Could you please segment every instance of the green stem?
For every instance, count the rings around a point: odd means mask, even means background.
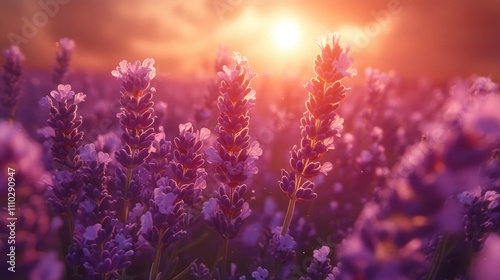
[[[69,205],[69,201],[68,201],[67,218],[68,229],[69,239],[68,241],[70,245],[72,244],[73,240],[74,230],[73,223],[73,219],[71,210]]]
[[[123,219],[124,217],[123,223],[126,224],[128,218],[129,210],[129,206],[130,200],[129,202],[128,195],[132,178],[133,168],[135,167],[129,166],[128,168],[127,166],[127,171],[125,187],[124,192],[124,212]],[[134,158],[137,151],[136,149],[132,149],[132,158]]]
[[[200,237],[193,241],[188,244],[180,249],[177,250],[177,255],[183,254],[184,252],[188,251],[204,241],[208,236],[209,235],[208,232],[204,232]]]
[[[226,238],[224,238],[223,248],[223,252],[222,269],[222,279],[226,279],[226,267],[227,263],[228,247],[228,241],[230,241]]]
[[[125,187],[124,196],[124,209],[123,222],[124,224],[127,222],[128,216],[129,210],[128,212],[129,205],[128,194],[131,182],[132,173],[133,169],[132,167],[127,167],[127,171]]]
[[[159,265],[161,258],[162,253],[161,242],[163,233],[164,232],[160,231],[160,237],[157,244],[155,252],[155,256],[154,260],[150,274],[149,280],[155,280],[158,273]]]
[[[289,202],[287,211],[284,222],[281,234],[283,236],[285,236],[290,226],[294,211],[295,207],[296,200],[295,198],[291,198]]]

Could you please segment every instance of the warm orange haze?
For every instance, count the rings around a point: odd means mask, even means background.
[[[175,77],[185,78],[211,70],[210,65],[217,46],[222,45],[245,54],[259,71],[276,77],[299,72],[311,72],[306,60],[315,53],[314,38],[331,30],[340,32],[343,41],[350,44],[361,69],[374,64],[385,70],[397,69],[403,76],[416,78],[424,76],[441,81],[458,74],[467,75],[474,73],[496,77],[500,76],[496,62],[500,58],[499,21],[500,5],[495,1],[466,2],[449,0],[443,1],[422,0],[418,1],[401,0],[353,1],[334,0],[328,1],[282,1],[246,0],[152,1],[146,3],[131,1],[71,1],[67,0],[23,1],[6,0],[0,3],[0,47],[5,48],[12,40],[20,42],[24,52],[31,54],[53,50],[58,37],[71,36],[78,44],[78,57],[74,59],[77,69],[108,69],[125,57],[131,58],[154,56],[158,62],[159,72]],[[44,55],[35,59],[28,59],[27,64],[40,68],[49,68],[50,58]]]

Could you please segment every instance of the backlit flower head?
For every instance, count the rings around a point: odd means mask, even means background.
[[[329,33],[316,39],[315,41],[321,49],[321,55],[318,55],[315,64],[314,70],[319,77],[326,82],[333,82],[341,79],[344,77],[352,77],[357,75],[357,70],[352,67],[354,61],[353,58],[348,56],[350,48],[348,45],[345,50],[339,45],[340,35],[336,33],[329,32]]]
[[[155,60],[150,58],[144,60],[141,65],[140,61],[136,61],[133,63],[128,62],[125,60],[121,61],[116,69],[111,72],[113,76],[122,81],[122,89],[127,92],[136,95],[148,88],[151,81],[156,75],[156,69],[154,66]]]
[[[72,91],[71,90],[71,86],[69,85],[64,85],[60,84],[62,85],[58,85],[57,90],[51,91],[50,94],[53,98],[59,102],[63,102],[70,99],[74,96],[74,92]]]

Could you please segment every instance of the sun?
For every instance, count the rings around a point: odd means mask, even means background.
[[[297,25],[291,21],[283,21],[278,23],[275,27],[274,32],[274,39],[277,46],[283,49],[289,49],[294,47],[298,44],[300,37],[300,31]]]

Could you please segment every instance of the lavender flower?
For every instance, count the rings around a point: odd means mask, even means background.
[[[252,272],[251,276],[255,279],[258,280],[264,280],[268,279],[269,275],[268,270],[266,269],[261,268],[263,267],[258,267],[256,271]]]
[[[82,123],[82,118],[77,115],[78,104],[85,100],[85,95],[81,93],[75,94],[71,89],[71,85],[59,85],[58,88],[40,100],[39,104],[49,108],[50,114],[47,124],[54,130],[54,136],[51,137],[52,142],[51,151],[53,160],[52,165],[54,169],[53,181],[51,185],[53,196],[49,199],[55,212],[58,214],[66,217],[65,224],[67,235],[63,242],[64,248],[68,248],[74,237],[74,219],[78,210],[80,201],[82,184],[81,179],[81,169],[84,163],[81,159],[79,150],[83,137],[83,133],[79,132],[79,128]]]
[[[186,233],[182,228],[181,223],[186,214],[184,210],[183,203],[177,200],[177,196],[171,192],[164,192],[167,190],[163,187],[159,187],[154,190],[154,197],[149,204],[150,205],[149,209],[141,218],[141,227],[139,231],[147,242],[154,248],[155,255],[150,275],[150,279],[157,279],[162,252]]]
[[[201,191],[206,188],[205,177],[208,175],[203,167],[204,161],[203,156],[200,152],[204,141],[210,136],[210,131],[205,128],[195,132],[191,123],[187,123],[179,125],[179,129],[180,135],[174,139],[175,149],[173,153],[173,160],[170,165],[173,179],[180,190],[179,199],[182,199],[187,206],[190,207],[201,202]]]
[[[79,148],[84,134],[78,131],[82,123],[82,118],[77,116],[78,104],[84,100],[86,96],[82,93],[75,94],[71,89],[71,85],[59,85],[57,90],[51,91],[50,95],[42,98],[39,103],[41,106],[48,107],[50,111],[50,116],[47,124],[54,129],[55,135],[52,139],[53,144],[51,150],[53,157],[53,169],[58,170],[76,171],[81,168],[82,164],[79,154]]]
[[[314,69],[317,75],[322,78],[322,80],[328,83],[331,82],[335,82],[345,77],[352,77],[357,75],[357,70],[352,67],[354,61],[353,58],[348,56],[350,46],[347,46],[345,50],[339,45],[340,37],[338,33],[329,32],[329,33],[316,39],[315,41],[321,49],[321,55],[317,56]]]
[[[278,261],[280,268],[276,275],[276,279],[286,279],[291,272],[292,264],[296,256],[296,243],[294,239],[289,234],[281,235],[280,229],[279,227],[275,229],[274,228],[272,238],[269,242],[269,249],[270,254],[274,259]]]
[[[15,117],[19,96],[21,89],[21,77],[24,69],[23,65],[25,58],[18,46],[11,46],[11,47],[3,50],[6,61],[3,67],[2,75],[3,89],[0,98],[1,118],[8,119],[12,121]]]
[[[464,224],[465,240],[473,251],[476,252],[480,251],[484,247],[484,242],[489,232],[493,231],[495,230],[491,227],[495,224],[489,223],[489,218],[488,207],[491,202],[485,199],[481,196],[476,196],[470,204],[465,206],[465,211],[463,219]]]
[[[134,170],[143,164],[149,156],[152,142],[155,138],[153,124],[155,119],[152,98],[155,91],[155,87],[150,87],[150,82],[156,76],[156,71],[153,59],[145,59],[142,64],[138,61],[132,64],[124,60],[119,65],[116,70],[112,71],[112,75],[120,80],[122,84],[120,103],[122,107],[120,112],[117,115],[123,128],[122,138],[125,143],[124,147],[116,153],[116,159],[123,166],[124,171],[118,169],[118,175],[121,179],[116,183],[120,191],[119,196],[124,200],[124,216],[123,221],[126,222],[129,211],[129,202],[140,195],[144,186],[137,178],[133,178]]]
[[[61,38],[56,45],[58,48],[56,55],[56,59],[57,63],[53,71],[53,84],[58,85],[64,82],[69,71],[69,62],[70,64],[72,54],[76,45],[72,39],[66,38]]]
[[[323,246],[319,249],[313,251],[313,259],[310,264],[307,270],[308,277],[302,277],[299,279],[303,280],[322,279],[326,279],[332,270],[332,266],[330,264],[330,259],[327,257],[330,253],[330,248],[326,246]]]
[[[256,75],[247,64],[247,59],[236,52],[233,58],[236,64],[230,68],[226,66],[223,67],[224,71],[218,73],[221,80],[218,104],[220,115],[217,126],[215,130],[218,137],[215,148],[211,147],[207,150],[208,162],[215,165],[215,178],[219,181],[220,185],[215,197],[204,203],[203,209],[204,219],[224,238],[224,246],[223,275],[227,272],[225,268],[227,253],[227,241],[236,235],[251,212],[249,205],[244,199],[247,189],[247,185],[243,183],[258,172],[255,162],[262,153],[257,141],[250,143],[249,128],[250,117],[248,115],[249,109],[254,106],[255,92],[250,86],[250,82]]]
[[[194,280],[210,280],[211,278],[210,272],[208,268],[205,264],[201,263],[198,265],[195,263],[193,263],[190,268],[190,273],[191,275]]]
[[[172,157],[172,146],[171,142],[166,140],[164,130],[163,132],[163,127],[159,126],[159,132],[155,134],[155,138],[152,144],[150,151],[150,156],[148,160],[148,169],[151,174],[151,186],[155,187],[158,180],[165,178],[168,174],[170,161]],[[152,188],[150,191],[152,195]],[[150,196],[147,200],[149,200]]]
[[[222,80],[219,88],[221,95],[218,101],[218,105],[220,112],[219,123],[216,128],[218,139],[215,148],[210,147],[207,151],[208,161],[216,166],[215,177],[221,183],[219,189],[215,194],[217,205],[216,207],[213,199],[205,203],[203,212],[206,220],[221,234],[224,239],[232,238],[237,234],[244,220],[248,217],[250,210],[244,199],[247,188],[244,182],[258,172],[255,162],[262,153],[257,141],[250,143],[249,128],[249,121],[248,110],[254,106],[255,93],[250,87],[250,82],[256,75],[247,65],[247,60],[236,52],[233,58],[237,64],[231,68],[223,67],[225,72],[218,72]]]
[[[306,111],[301,119],[301,138],[300,147],[294,146],[291,152],[290,164],[293,171],[282,170],[282,176],[279,185],[282,191],[287,194],[290,200],[282,231],[282,235],[286,234],[290,226],[296,202],[314,199],[317,195],[314,191],[314,183],[309,180],[322,173],[326,175],[332,168],[332,163],[326,162],[321,165],[318,161],[327,151],[333,149],[334,138],[339,137],[343,127],[343,119],[339,117],[335,111],[339,107],[339,103],[345,96],[347,89],[338,81],[344,77],[351,77],[356,74],[356,69],[351,69],[352,58],[347,57],[349,47],[344,51],[339,44],[339,36],[334,33],[328,33],[327,35],[319,38],[317,42],[322,52],[317,58],[315,64],[316,77],[304,86],[309,92],[309,97],[306,103]]]
[[[94,279],[111,278],[116,279],[120,278],[121,270],[131,265],[131,258],[134,253],[132,243],[126,228],[118,231],[113,224],[117,222],[105,216],[102,222],[86,228],[83,235],[83,239],[81,243],[83,255],[82,259],[84,267],[86,271],[85,279]]]
[[[111,210],[114,201],[108,192],[107,185],[109,183],[110,179],[107,173],[107,164],[111,161],[109,155],[105,153],[95,151],[95,144],[88,144],[81,148],[80,153],[81,157],[85,164],[82,168],[82,173],[81,180],[83,184],[83,193],[79,204],[80,212],[80,222],[83,226],[87,226],[101,223],[105,217],[114,217],[115,212]]]

